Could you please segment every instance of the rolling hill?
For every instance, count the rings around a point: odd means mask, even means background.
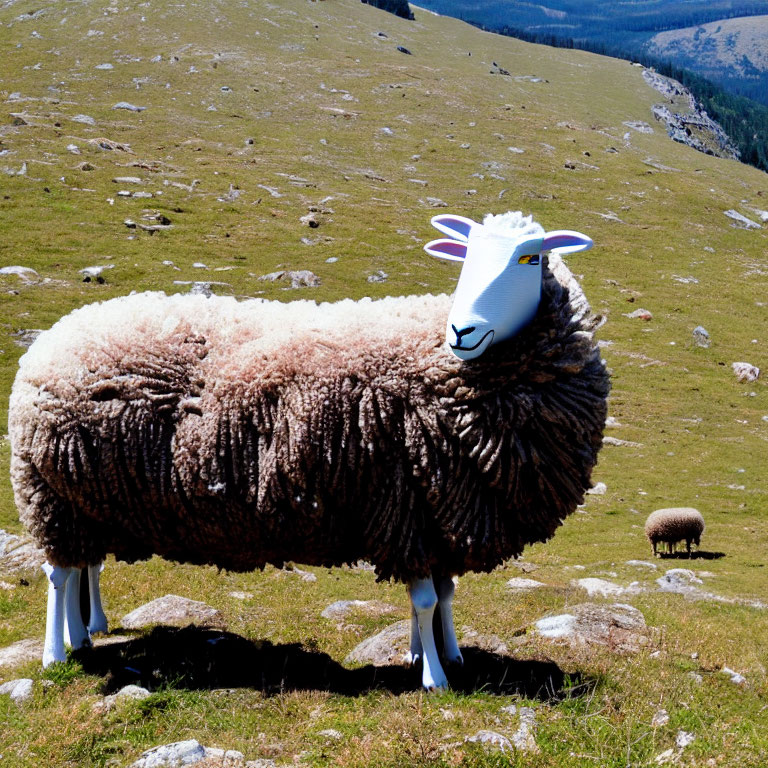
[[[19,358],[34,334],[77,306],[134,291],[196,289],[245,298],[330,300],[453,290],[456,266],[432,260],[423,251],[434,212],[449,211],[472,217],[522,208],[549,229],[578,229],[595,239],[594,250],[567,258],[595,309],[606,317],[600,342],[613,379],[608,436],[595,476],[596,489],[552,540],[490,574],[461,578],[455,608],[461,644],[470,650],[452,691],[426,697],[398,664],[380,668],[344,660],[357,644],[409,615],[403,587],[377,583],[369,569],[284,568],[243,575],[159,561],[107,564],[103,585],[110,624],[141,604],[173,592],[217,607],[226,629],[128,629],[98,641],[94,650],[44,674],[36,658],[2,653],[41,641],[45,617],[45,577],[13,561],[10,541],[21,535],[9,482],[10,449],[0,430],[0,604],[0,683],[28,678],[33,696],[21,705],[0,692],[0,761],[23,767],[130,765],[148,748],[183,740],[242,752],[227,765],[278,766],[654,766],[668,764],[758,767],[768,762],[768,609],[766,443],[768,439],[768,394],[763,377],[740,381],[731,364],[742,361],[766,369],[768,262],[768,175],[734,161],[708,156],[670,140],[651,112],[660,99],[636,65],[588,53],[533,45],[414,8],[415,20],[401,19],[354,0],[283,0],[279,3],[113,0],[0,4],[0,424],[6,425],[8,398]],[[651,559],[642,524],[652,509],[694,505],[708,523],[697,559]],[[596,640],[552,641],[533,628],[543,616],[605,616]],[[341,620],[320,616],[323,609],[339,600],[368,600]],[[129,682],[149,688],[143,700],[106,699]],[[305,270],[313,275],[295,288],[278,276]]]

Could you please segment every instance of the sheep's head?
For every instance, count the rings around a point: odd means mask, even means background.
[[[518,211],[495,216],[488,214],[481,225],[463,216],[439,215],[432,218],[432,225],[450,237],[433,241],[424,246],[427,253],[439,258],[463,263],[446,329],[446,340],[453,354],[463,360],[471,360],[481,355],[490,345],[511,338],[534,318],[540,301],[542,280],[542,254],[552,251],[562,254],[585,250],[593,246],[590,238],[577,232],[563,230],[546,233],[530,216],[525,217]]]

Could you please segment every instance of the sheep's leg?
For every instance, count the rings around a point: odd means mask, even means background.
[[[423,658],[422,683],[424,688],[431,690],[447,688],[448,682],[439,660],[436,647],[432,622],[438,599],[432,577],[413,581],[408,586],[412,606],[417,618],[421,644],[423,651]]]
[[[68,642],[73,649],[79,649],[90,644],[90,639],[82,618],[80,606],[80,591],[81,569],[73,567],[65,585],[65,642]]]
[[[406,663],[412,666],[416,664],[423,656],[423,651],[419,627],[418,618],[414,607],[412,604],[411,609],[410,650],[406,656]]]
[[[463,665],[463,658],[458,646],[454,625],[452,606],[455,590],[455,584],[451,576],[445,576],[436,580],[436,588],[438,599],[438,607],[442,629],[443,639],[443,651],[444,659],[449,663]]]
[[[90,616],[87,629],[90,635],[98,633],[106,633],[108,630],[108,622],[102,606],[99,581],[100,579],[100,574],[104,567],[103,563],[98,565],[87,566],[88,575]]]
[[[66,653],[64,641],[67,583],[74,569],[55,566],[45,563],[42,567],[49,581],[47,604],[46,631],[43,655],[43,667],[47,667],[56,662],[66,661]]]

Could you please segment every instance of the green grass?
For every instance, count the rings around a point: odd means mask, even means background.
[[[0,175],[0,264],[32,267],[39,280],[0,275],[0,424],[6,424],[8,397],[21,351],[12,334],[21,329],[46,328],[76,306],[137,290],[187,291],[172,281],[222,281],[219,293],[284,300],[451,291],[458,271],[423,254],[434,197],[465,216],[522,208],[550,228],[577,228],[594,237],[596,248],[568,259],[596,310],[608,319],[600,334],[613,379],[610,413],[623,425],[608,432],[640,447],[605,447],[594,477],[609,488],[568,520],[552,541],[529,548],[524,560],[548,587],[515,597],[504,586],[519,570],[513,565],[461,579],[455,608],[457,628],[500,637],[517,663],[557,663],[572,694],[547,700],[485,689],[424,695],[395,675],[398,686],[341,691],[344,657],[359,641],[409,613],[404,589],[363,571],[314,569],[313,584],[274,570],[241,575],[154,560],[132,566],[110,562],[104,576],[105,603],[112,626],[130,609],[169,592],[205,601],[223,611],[230,634],[246,643],[251,664],[300,644],[299,656],[336,670],[327,686],[267,690],[252,684],[193,687],[170,659],[160,665],[152,697],[99,714],[92,709],[120,670],[91,670],[85,657],[43,674],[37,663],[0,669],[0,679],[34,678],[34,700],[20,708],[0,695],[0,766],[99,766],[128,764],[149,747],[186,738],[287,764],[361,766],[650,766],[684,729],[697,737],[681,756],[682,765],[763,766],[768,762],[767,698],[768,618],[764,610],[649,591],[629,598],[658,632],[652,647],[634,657],[548,644],[524,631],[533,621],[588,599],[571,581],[586,575],[648,585],[670,566],[709,572],[702,587],[728,599],[768,596],[768,490],[764,477],[768,400],[764,382],[739,384],[730,363],[743,359],[765,368],[766,232],[733,229],[722,211],[768,208],[768,177],[752,168],[702,155],[670,141],[659,127],[650,136],[630,131],[624,121],[647,120],[658,95],[644,84],[638,67],[581,52],[542,48],[488,34],[419,10],[411,23],[350,0],[261,4],[116,5],[117,14],[89,1],[77,5],[41,2],[39,18],[15,22],[27,9],[16,4],[0,9],[1,170],[27,168],[26,176]],[[653,508],[696,505],[708,522],[701,548],[722,557],[662,561],[653,573],[626,564],[651,555],[641,527]],[[14,588],[0,591],[0,646],[44,634],[45,588],[41,574],[0,574]],[[519,720],[501,709],[511,703],[536,709],[538,754],[493,754],[463,740],[482,728],[513,735]],[[344,628],[319,616],[336,599],[379,599],[398,607],[392,617],[352,617]],[[0,443],[0,529],[20,532],[8,477],[10,450],[4,439]],[[289,291],[257,278],[279,268],[310,269],[322,278],[320,288]],[[119,198],[118,176],[140,176],[152,199]],[[160,213],[173,227],[151,236],[122,223]],[[80,268],[114,263],[103,284],[81,282]],[[133,646],[159,650],[163,634],[131,634]],[[129,145],[133,153],[103,150],[88,141],[104,137]],[[693,346],[691,332],[703,324],[713,339],[709,350]],[[326,209],[316,230],[299,223],[311,205]],[[726,665],[746,675],[747,686],[737,688],[719,670]],[[669,711],[670,723],[653,729],[651,719],[660,707]],[[147,108],[141,113],[111,110],[121,99]],[[653,312],[649,323],[624,317],[639,306]],[[492,60],[511,71],[511,77],[488,74]],[[384,284],[366,281],[378,269],[390,275]],[[95,118],[95,128],[71,120],[79,113]],[[235,201],[222,201],[232,185],[241,192]],[[22,114],[28,125],[13,127],[11,114]],[[647,160],[675,169],[658,171]]]

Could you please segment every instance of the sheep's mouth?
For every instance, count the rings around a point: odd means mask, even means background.
[[[494,330],[492,329],[483,335],[480,339],[475,345],[471,346],[463,346],[460,344],[455,345],[449,344],[450,348],[455,351],[473,351],[479,348],[485,341],[488,336],[494,334]]]

